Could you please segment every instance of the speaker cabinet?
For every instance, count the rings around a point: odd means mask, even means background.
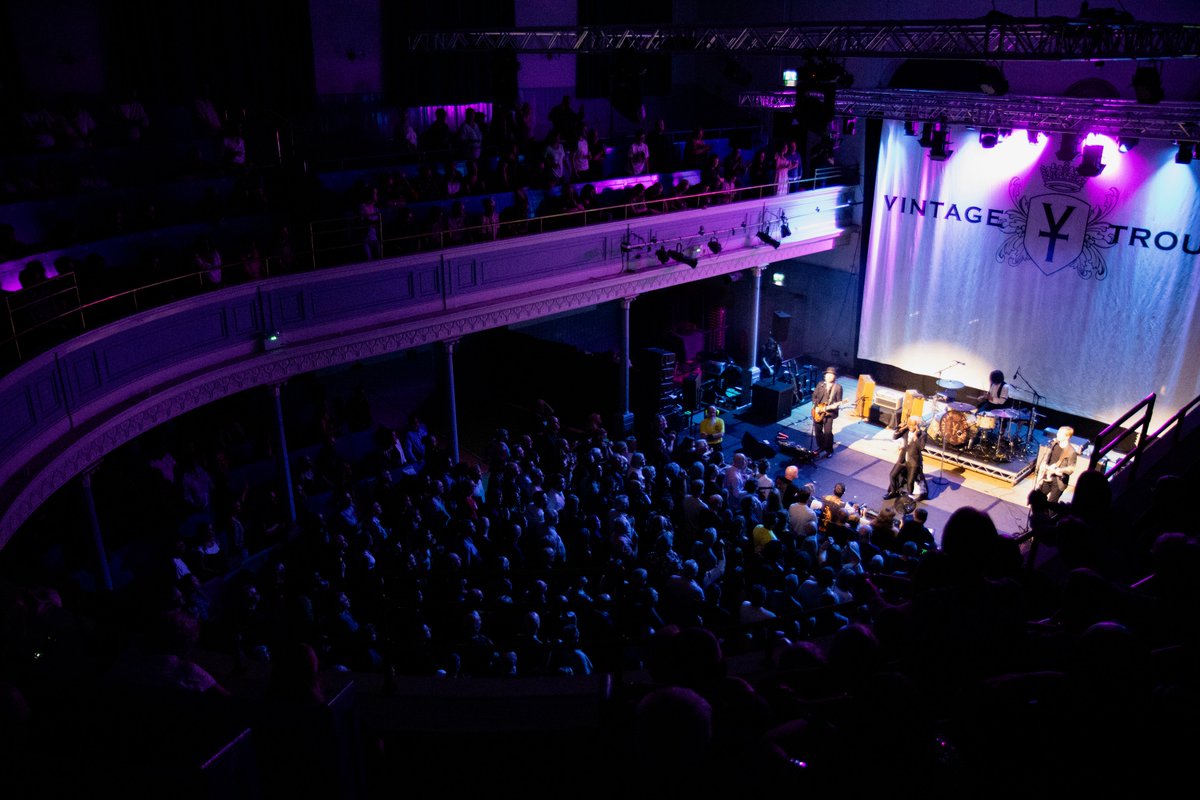
[[[896,409],[882,408],[876,404],[869,407],[869,422],[887,428],[894,429],[898,427],[901,413],[900,409]]]
[[[765,441],[756,440],[749,432],[743,434],[740,449],[748,458],[756,461],[762,459],[772,459],[776,454],[776,450],[769,444]]]
[[[791,324],[791,315],[783,311],[775,311],[773,316],[771,330],[772,337],[780,344],[786,343],[789,337]]]
[[[755,384],[752,388],[752,398],[751,413],[754,418],[761,420],[774,422],[785,418],[791,415],[793,390],[790,384],[786,385],[764,384],[760,382]]]
[[[903,402],[901,418],[901,424],[906,424],[909,416],[916,416],[919,420],[923,415],[923,406],[925,397],[916,390],[910,389],[905,394]]]
[[[865,419],[869,417],[870,410],[874,401],[875,382],[871,375],[861,374],[858,379],[856,396],[855,411],[856,416]]]
[[[682,384],[683,394],[682,401],[685,411],[694,411],[698,409],[701,403],[699,383],[699,379],[693,376],[688,376],[683,379]]]

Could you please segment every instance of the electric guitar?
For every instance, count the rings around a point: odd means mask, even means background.
[[[812,412],[812,418],[816,423],[820,423],[835,409],[849,408],[853,405],[853,401],[845,401],[835,404],[822,403],[813,405]]]

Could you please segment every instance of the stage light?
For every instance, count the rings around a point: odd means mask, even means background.
[[[979,79],[979,86],[982,93],[992,96],[1002,96],[1006,94],[1010,87],[1009,83],[999,67],[989,65],[982,68],[982,73]]]
[[[934,127],[933,123],[924,123],[922,127],[922,132],[919,141],[920,146],[924,148],[928,148],[932,146],[933,142]]]
[[[1151,66],[1137,67],[1132,79],[1132,84],[1137,102],[1141,104],[1158,104],[1165,96],[1161,84],[1161,77],[1157,69]]]
[[[847,136],[851,136],[855,134],[856,130],[856,118],[851,117],[843,120],[842,129],[842,135]]]
[[[785,278],[784,273],[778,272],[772,273],[772,284],[778,287],[783,287]]]
[[[714,237],[710,239],[707,245],[709,249],[713,254],[717,254],[721,252],[722,247],[719,241]]]
[[[1029,144],[1034,145],[1038,144],[1040,136],[1039,132],[1032,130],[1027,130],[1027,139]]]
[[[670,260],[670,257],[664,246],[660,246],[656,253],[660,263],[665,264]]]
[[[677,248],[672,250],[667,254],[669,258],[686,265],[693,269],[697,267],[698,263],[697,259],[684,253]]]
[[[904,132],[906,136],[913,137],[917,135],[915,123],[910,119],[906,119],[904,125]]]
[[[1126,153],[1136,147],[1139,142],[1139,138],[1122,137],[1118,137],[1118,151],[1122,153]]]
[[[786,218],[784,218],[781,223],[780,238],[786,238],[791,236],[791,231],[790,226]]]
[[[1083,157],[1081,162],[1077,169],[1077,173],[1082,177],[1095,177],[1100,175],[1104,170],[1106,166],[1101,160],[1103,156],[1103,145],[1088,145],[1083,148]]]
[[[995,147],[999,140],[999,133],[997,129],[993,128],[982,128],[979,133],[979,141],[981,146],[985,149],[990,149]]]
[[[1066,162],[1074,161],[1078,154],[1078,136],[1075,134],[1065,133],[1061,135],[1061,142],[1060,147],[1056,154],[1058,160]]]
[[[1178,151],[1175,157],[1175,162],[1179,164],[1190,164],[1194,158],[1196,142],[1180,141],[1178,147]]]
[[[793,88],[797,85],[798,74],[797,70],[791,69],[783,71],[782,79],[784,87]]]
[[[759,230],[756,235],[761,241],[777,249],[780,247],[781,243],[764,231]]]
[[[938,130],[934,132],[932,144],[928,157],[934,161],[945,161],[955,152],[947,148],[950,143],[947,130]]]
[[[1009,138],[1012,134],[1012,128],[1002,128],[998,130],[998,140],[1002,142]]]

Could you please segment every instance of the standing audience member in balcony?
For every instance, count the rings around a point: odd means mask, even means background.
[[[644,174],[648,171],[650,159],[650,149],[646,142],[646,137],[644,131],[638,130],[629,148],[628,155],[628,171],[630,175],[636,176]]]
[[[787,145],[786,156],[789,162],[789,191],[799,191],[800,187],[799,180],[803,177],[802,160],[801,156],[798,150],[798,146],[796,140],[790,140]]]
[[[686,143],[684,150],[684,167],[690,169],[702,169],[712,148],[710,144],[705,140],[704,128],[696,127]]]
[[[124,98],[116,103],[113,110],[118,132],[119,140],[124,143],[139,143],[151,123],[136,91],[131,91]]]
[[[591,129],[584,124],[580,130],[574,141],[574,148],[571,154],[571,169],[577,179],[582,180],[588,176],[591,164],[588,136]]]
[[[413,153],[417,152],[418,146],[418,137],[410,117],[408,109],[402,109],[401,113],[402,117],[398,127],[398,132],[396,138],[396,143],[401,152],[409,153]]]
[[[647,143],[650,155],[649,160],[649,170],[658,173],[669,172],[673,170],[677,161],[675,145],[672,137],[667,131],[665,119],[659,118],[656,123],[654,131],[647,137]]]
[[[530,102],[523,102],[520,107],[517,115],[516,124],[516,143],[523,149],[527,148],[534,139],[534,134],[535,120],[532,108]]]
[[[598,180],[604,178],[604,164],[606,157],[606,149],[600,140],[598,130],[594,127],[588,127],[587,132],[588,154],[589,164],[587,172],[587,180]]]
[[[469,108],[464,111],[464,122],[459,126],[458,139],[462,146],[465,158],[471,161],[476,161],[480,158],[483,139],[483,134],[479,125],[476,121],[476,112]]]
[[[789,175],[792,165],[787,153],[787,145],[780,145],[775,152],[774,158],[776,191],[776,195],[784,195],[788,193],[789,187]]]
[[[483,209],[480,221],[480,225],[479,236],[481,241],[495,241],[498,235],[499,217],[494,198],[490,197],[484,197],[483,204]]]
[[[563,141],[574,141],[583,120],[583,108],[581,104],[577,112],[572,110],[569,95],[564,95],[560,104],[553,108],[548,115],[552,128],[551,135],[557,133]]]
[[[247,281],[253,281],[260,280],[267,277],[267,271],[265,259],[262,255],[259,249],[257,242],[251,241],[245,253],[243,254],[242,261],[243,270]]]
[[[220,287],[222,283],[222,257],[208,236],[202,236],[197,239],[193,249],[191,263],[193,272],[201,273],[202,280],[206,286],[215,287]]]
[[[426,152],[444,155],[451,149],[452,132],[447,122],[447,111],[443,108],[439,108],[435,113],[435,120],[425,131],[423,137],[423,148]]]
[[[561,134],[556,131],[549,137],[547,146],[543,154],[546,182],[551,186],[563,183],[569,175],[569,170],[566,153]]]
[[[466,227],[466,221],[465,206],[461,200],[456,200],[452,203],[450,213],[446,220],[446,227],[449,243],[454,244],[462,244],[464,240],[464,230]]]
[[[60,119],[61,140],[66,146],[76,148],[85,148],[90,147],[94,144],[97,125],[93,117],[84,107],[79,97],[73,94],[69,94],[64,99],[63,113]]]
[[[241,173],[246,167],[246,145],[243,133],[243,126],[239,123],[230,123],[222,140],[222,159],[227,172],[234,174]]]
[[[526,234],[528,230],[528,221],[530,214],[530,205],[525,188],[519,187],[513,190],[513,203],[503,210],[500,215],[501,228],[500,235],[504,238]]]
[[[360,201],[358,211],[359,221],[362,227],[362,239],[365,258],[370,261],[380,259],[382,255],[379,226],[381,217],[377,206],[378,200],[378,192],[374,187],[362,189],[362,197]]]
[[[211,97],[211,92],[209,84],[204,84],[193,100],[193,119],[198,132],[201,136],[215,136],[221,133],[224,126],[222,116]]]

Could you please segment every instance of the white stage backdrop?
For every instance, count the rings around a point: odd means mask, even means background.
[[[874,202],[858,356],[926,375],[938,373],[979,388],[993,368],[1002,370],[1017,389],[1026,383],[1012,377],[1018,370],[1047,406],[1104,422],[1113,421],[1149,392],[1158,392],[1154,427],[1200,393],[1200,223],[1199,161],[1192,165],[1175,164],[1176,149],[1166,142],[1145,141],[1123,154],[1110,138],[1090,136],[1079,145],[1102,144],[1104,172],[1085,180],[1076,174],[1080,158],[1066,163],[1055,157],[1061,140],[1056,136],[1031,144],[1025,131],[1016,131],[992,149],[983,149],[976,133],[957,126],[950,131],[952,156],[946,162],[931,161],[915,136],[906,136],[902,123],[885,121]]]

